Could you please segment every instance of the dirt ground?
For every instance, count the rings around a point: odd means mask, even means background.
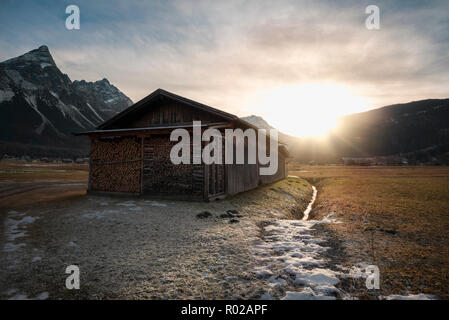
[[[73,179],[69,182],[58,178],[48,180],[36,178],[32,180],[21,179],[15,180],[10,177],[2,182],[1,212],[4,227],[0,239],[0,269],[0,299],[7,299],[241,299],[260,298],[266,291],[267,279],[253,272],[259,265],[251,250],[253,245],[260,237],[260,223],[271,219],[300,218],[311,196],[311,187],[305,180],[289,179],[221,201],[211,203],[149,200],[142,197],[130,198],[85,195],[85,181]],[[69,290],[65,288],[65,268],[70,265],[77,265],[80,269],[80,290]],[[238,210],[234,217],[221,217],[228,210]],[[196,215],[207,210],[212,216],[201,219]]]
[[[322,225],[320,232],[326,232],[332,240],[334,257],[327,258],[341,260],[342,265],[350,266],[362,261],[371,264],[379,266],[381,278],[379,295],[397,294],[406,295],[423,293],[436,295],[440,298],[449,299],[449,167],[370,167],[316,166],[290,166],[290,172],[311,182],[318,187],[318,198],[310,216],[315,220],[334,211],[342,224]],[[339,284],[341,289],[353,293],[358,291],[361,298],[374,298],[371,292],[354,285],[350,280]]]

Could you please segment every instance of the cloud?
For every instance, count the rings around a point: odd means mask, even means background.
[[[2,3],[0,28],[12,31],[0,34],[0,58],[4,59],[20,54],[44,43],[48,45],[59,67],[73,79],[97,80],[106,77],[135,101],[160,87],[242,115],[246,112],[258,112],[247,108],[253,96],[271,88],[311,82],[336,83],[351,87],[355,95],[363,96],[374,103],[370,106],[361,106],[361,110],[386,104],[433,97],[446,97],[449,77],[449,22],[447,16],[449,5],[448,1],[430,1],[423,5],[421,1],[376,1],[381,9],[381,30],[369,31],[364,26],[366,1],[223,1],[219,2],[178,0],[170,2],[88,1],[77,1],[81,11],[81,31],[67,31],[64,27],[64,5],[47,1],[32,4],[28,2],[17,7],[17,2]]]

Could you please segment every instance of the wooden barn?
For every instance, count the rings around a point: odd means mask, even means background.
[[[201,130],[214,127],[222,132],[227,128],[258,129],[234,115],[159,89],[99,126],[96,130],[78,133],[75,135],[88,135],[91,144],[88,193],[114,193],[147,195],[159,198],[168,198],[209,201],[253,189],[260,185],[274,182],[288,176],[286,163],[287,149],[281,145],[278,154],[278,169],[275,175],[259,175],[259,164],[247,164],[246,158],[244,164],[177,164],[173,164],[170,159],[170,150],[177,142],[170,141],[170,134],[173,129],[184,128],[190,132],[193,128],[193,121],[201,120]],[[245,153],[249,146],[245,140]]]

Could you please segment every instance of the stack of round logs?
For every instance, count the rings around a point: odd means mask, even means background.
[[[131,137],[123,137],[119,138],[102,139],[92,140],[91,151],[91,190],[96,191],[119,192],[136,193],[140,192],[141,184],[141,170],[142,166],[141,155],[141,142],[139,138]]]

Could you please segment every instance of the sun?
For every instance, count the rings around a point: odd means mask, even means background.
[[[370,104],[368,100],[354,93],[347,87],[339,84],[317,83],[306,83],[304,84],[284,86],[273,89],[268,89],[256,93],[252,102],[249,107],[245,108],[247,112],[262,116],[264,119],[279,130],[287,134],[300,137],[310,136],[317,137],[322,137],[335,127],[339,118],[345,115],[366,110]]]

